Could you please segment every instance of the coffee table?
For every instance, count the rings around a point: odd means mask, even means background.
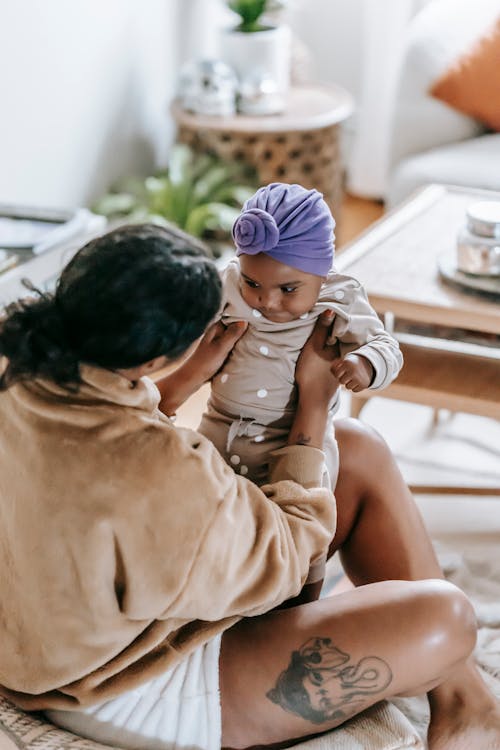
[[[419,403],[433,407],[465,412],[500,419],[500,296],[479,294],[440,278],[438,264],[440,259],[453,260],[457,233],[464,220],[466,206],[476,200],[500,200],[500,193],[441,185],[431,185],[414,195],[405,203],[385,216],[339,254],[337,264],[339,271],[356,277],[366,288],[372,305],[399,339],[405,362],[404,367],[396,382],[382,392],[366,391],[360,396],[353,395],[351,413],[356,417],[370,398],[379,397]],[[476,494],[500,494],[500,487],[451,487],[419,486],[417,491],[434,492],[470,492]]]

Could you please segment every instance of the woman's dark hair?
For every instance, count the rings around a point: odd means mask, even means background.
[[[7,307],[0,326],[0,355],[7,357],[8,364],[0,379],[0,390],[5,390],[17,381],[39,377],[50,379],[63,386],[75,386],[80,382],[79,363],[87,363],[110,369],[136,367],[158,356],[177,357],[201,335],[219,307],[221,298],[221,283],[215,267],[196,240],[179,231],[150,224],[124,226],[95,239],[84,246],[62,271],[54,294],[37,293],[37,298],[15,302]]]

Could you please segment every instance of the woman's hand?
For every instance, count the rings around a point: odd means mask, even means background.
[[[327,310],[319,317],[312,332],[299,357],[295,372],[295,378],[299,391],[299,400],[305,399],[312,399],[327,406],[339,386],[339,382],[331,371],[331,365],[338,355],[336,348],[327,344],[328,337],[334,317],[333,311]]]
[[[247,324],[242,321],[233,322],[227,326],[219,321],[210,326],[200,340],[194,352],[186,361],[183,366],[202,377],[200,385],[213,377],[221,368],[236,343],[246,330]]]
[[[211,325],[199,341],[193,352],[172,372],[156,383],[161,395],[160,410],[169,416],[175,414],[177,408],[202,386],[206,381],[211,379],[222,366],[236,343],[246,330],[247,324],[242,321],[234,322],[225,327],[220,321]]]

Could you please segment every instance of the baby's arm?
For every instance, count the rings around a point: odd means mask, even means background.
[[[367,388],[380,389],[387,387],[398,375],[403,363],[403,359],[398,343],[385,329],[377,314],[368,301],[366,293],[362,286],[357,281],[355,286],[349,285],[349,292],[352,297],[346,311],[348,315],[348,321],[338,316],[334,322],[333,334],[338,340],[340,356],[332,362],[332,372],[346,388],[356,393]]]

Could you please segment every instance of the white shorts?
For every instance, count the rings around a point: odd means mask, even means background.
[[[206,644],[193,652],[173,669],[141,686],[107,702],[78,711],[51,710],[45,713],[58,726],[88,739],[132,750],[173,750],[192,747],[202,750],[221,750],[221,713],[219,689],[219,656],[222,635],[218,635]]]

